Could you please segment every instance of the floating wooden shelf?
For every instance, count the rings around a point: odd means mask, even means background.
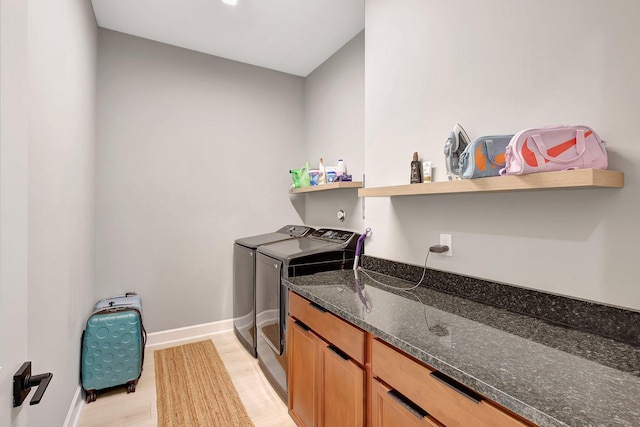
[[[324,184],[315,186],[304,187],[295,189],[290,189],[289,192],[291,194],[296,194],[313,192],[320,191],[341,189],[354,188],[362,188],[362,182],[354,181],[349,182],[336,182],[328,184]]]
[[[624,184],[624,173],[615,171],[594,169],[581,169],[553,172],[546,172],[517,176],[505,176],[438,182],[358,189],[358,197],[385,197],[419,195],[467,193],[520,191],[583,188],[622,188]]]

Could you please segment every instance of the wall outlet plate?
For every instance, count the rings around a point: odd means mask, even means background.
[[[441,255],[448,256],[452,256],[452,238],[451,234],[440,234],[440,245],[444,245],[449,247],[448,251],[441,254]]]

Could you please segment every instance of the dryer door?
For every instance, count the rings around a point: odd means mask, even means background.
[[[283,346],[281,334],[280,315],[280,289],[281,273],[283,261],[269,257],[259,253],[256,258],[256,322],[259,340],[265,341],[277,355],[281,355],[283,351]]]
[[[240,341],[250,353],[256,358],[255,321],[255,252],[256,251],[234,243],[233,267],[233,323],[234,329]]]

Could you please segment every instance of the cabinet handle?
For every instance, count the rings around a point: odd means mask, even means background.
[[[307,325],[302,322],[298,320],[296,320],[295,319],[294,324],[298,326],[305,331],[310,331],[311,328],[307,326]]]
[[[328,310],[324,308],[316,303],[312,302],[309,302],[310,305],[314,308],[324,313],[326,313]]]
[[[474,391],[463,385],[458,383],[454,380],[442,373],[438,371],[434,371],[430,373],[432,377],[439,381],[476,403],[481,403],[479,402],[485,399],[481,395]]]
[[[395,390],[390,390],[386,393],[404,407],[415,416],[420,419],[425,417],[429,414],[421,408],[410,400]]]
[[[327,348],[336,354],[343,359],[347,361],[349,360],[349,356],[343,352],[333,345],[328,345]]]

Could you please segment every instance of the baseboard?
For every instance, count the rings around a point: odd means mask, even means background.
[[[65,420],[63,427],[76,427],[78,422],[84,405],[86,405],[82,395],[82,390],[80,384],[75,393]]]
[[[202,337],[218,333],[230,331],[233,327],[233,320],[231,319],[208,323],[169,330],[151,333],[148,334],[147,341],[147,347],[151,347],[169,344],[177,343],[181,341]]]

